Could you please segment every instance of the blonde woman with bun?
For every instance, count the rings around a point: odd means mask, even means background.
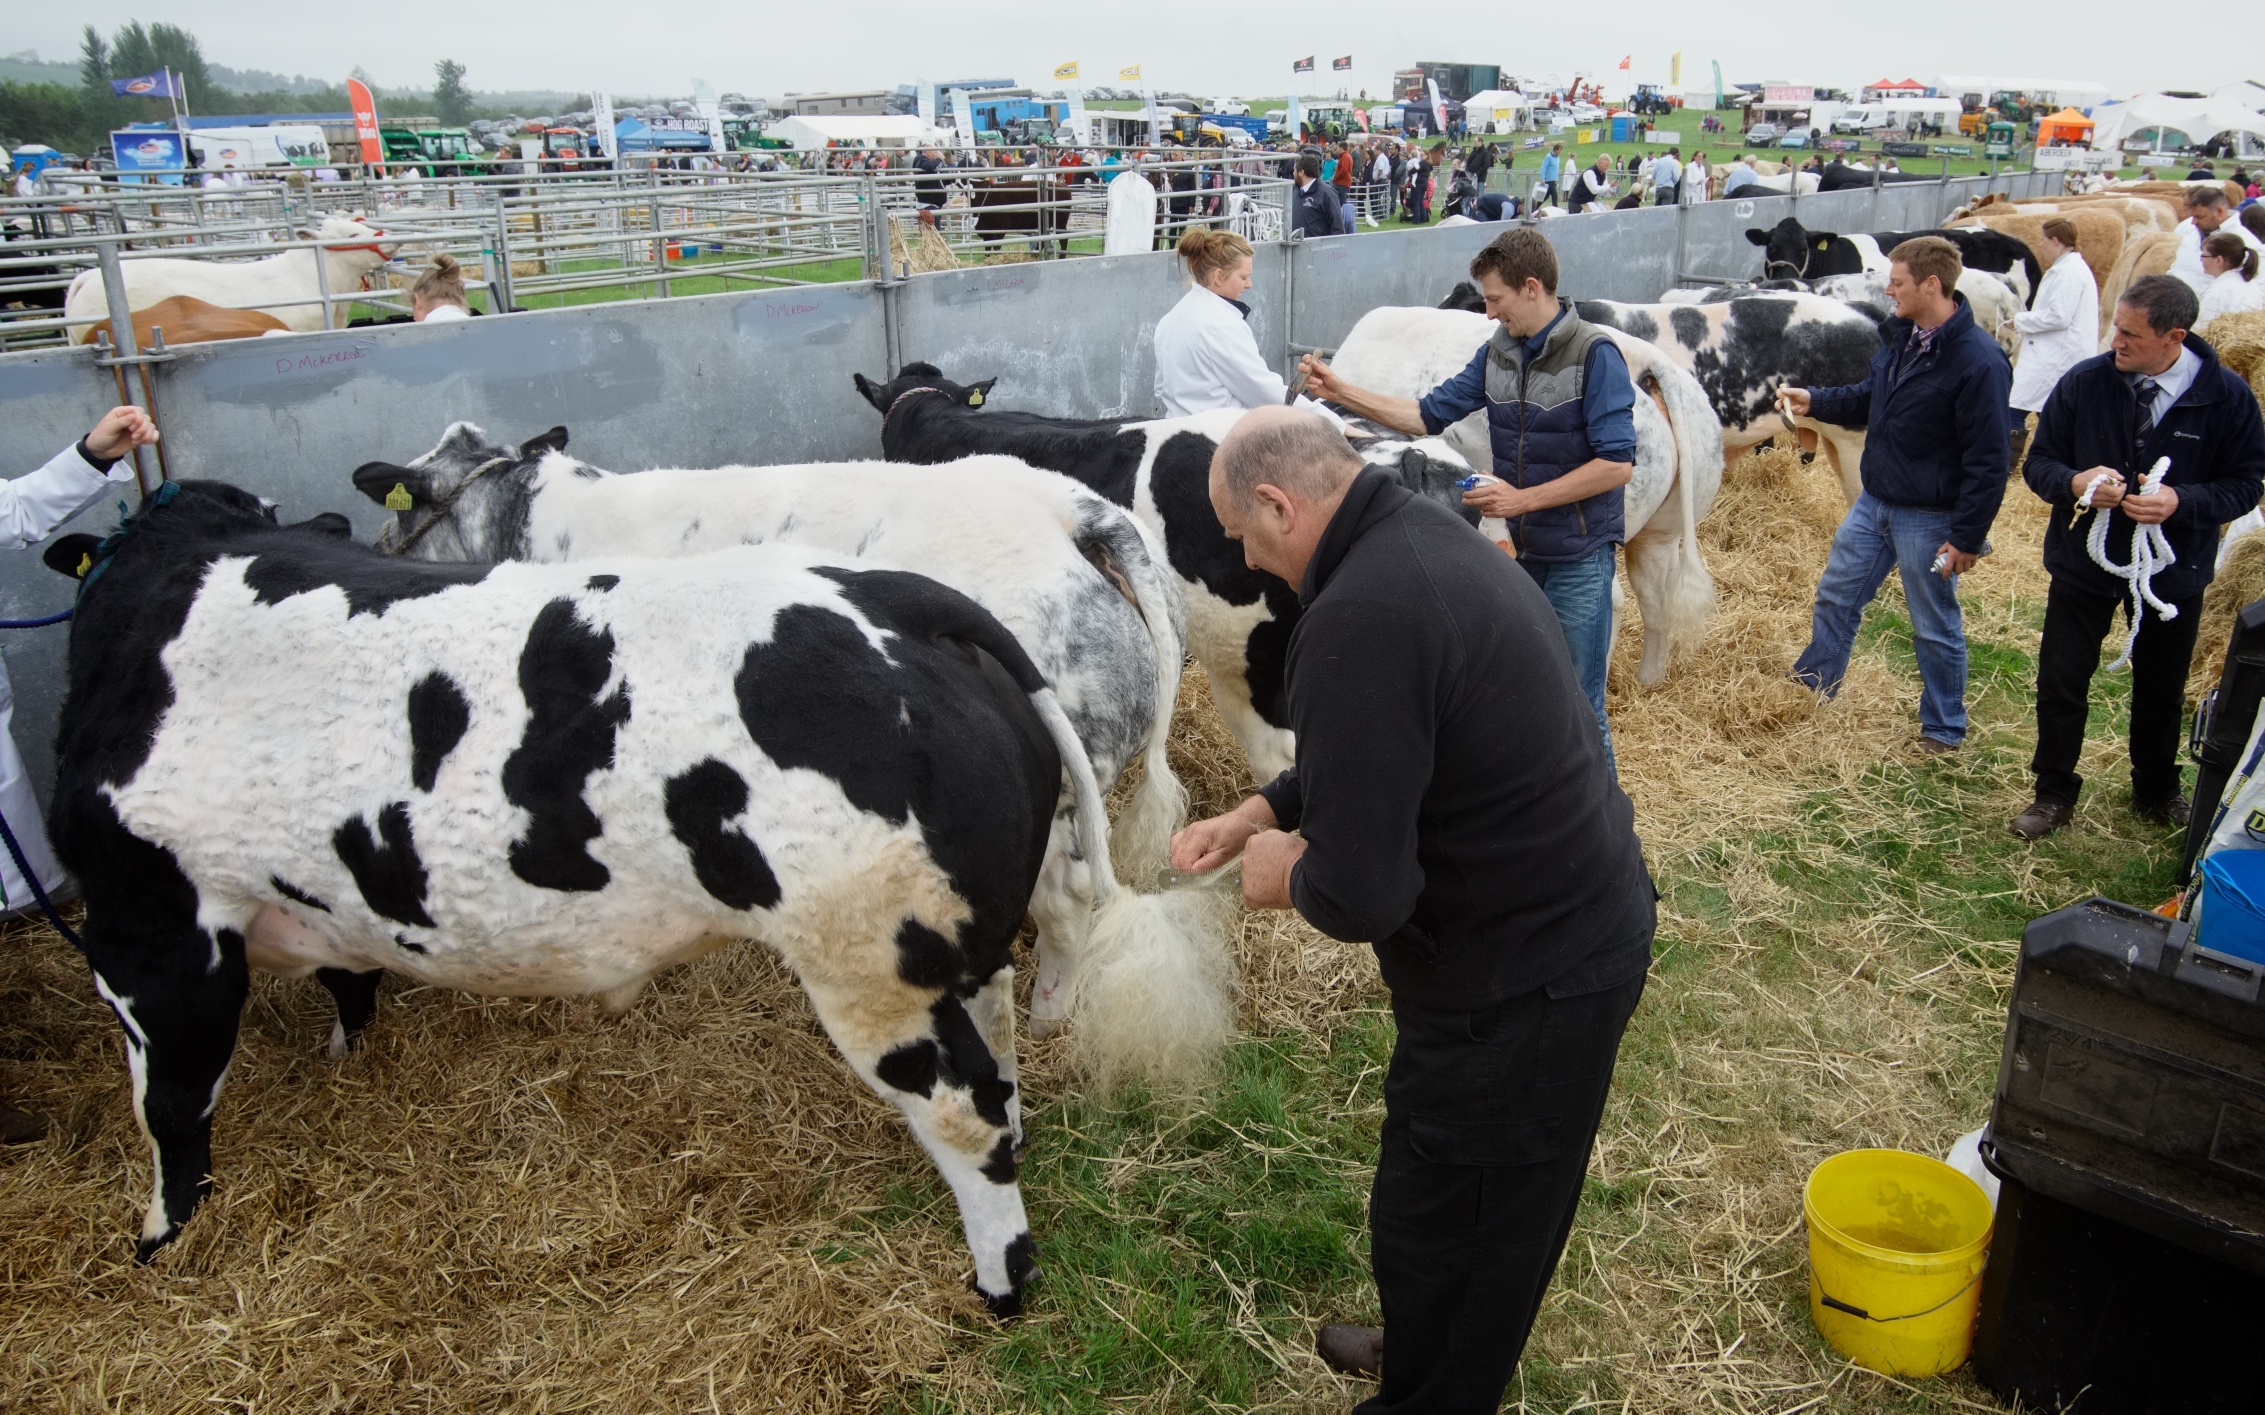
[[[1247,323],[1249,308],[1242,298],[1250,288],[1254,249],[1241,235],[1197,226],[1185,231],[1176,249],[1193,282],[1185,297],[1155,325],[1156,394],[1166,416],[1183,416],[1225,408],[1245,409],[1284,403],[1288,386],[1263,360]]]
[[[471,318],[460,264],[452,257],[443,253],[434,256],[432,263],[411,288],[412,318],[418,322],[442,322]]]

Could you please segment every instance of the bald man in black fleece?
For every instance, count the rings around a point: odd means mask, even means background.
[[[1386,1117],[1371,1201],[1372,1257],[1385,1327],[1324,1326],[1317,1346],[1337,1368],[1383,1378],[1360,1412],[1495,1412],[1570,1230],[1621,1035],[1644,987],[1656,915],[1629,800],[1616,785],[1549,601],[1500,549],[1450,513],[1365,467],[1332,426],[1312,414],[1274,407],[1249,413],[1222,444],[1211,467],[1211,502],[1251,565],[1298,585],[1303,612],[1289,645],[1286,681],[1297,764],[1228,814],[1189,825],[1172,843],[1176,868],[1208,872],[1242,854],[1248,907],[1291,907],[1332,938],[1373,941],[1399,1032],[1385,1083]]]

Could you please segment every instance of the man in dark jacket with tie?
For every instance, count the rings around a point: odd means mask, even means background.
[[[1895,305],[1866,382],[1839,388],[1781,390],[1781,400],[1790,414],[1868,428],[1861,466],[1862,492],[1836,532],[1814,606],[1812,639],[1792,669],[1792,677],[1830,697],[1843,682],[1863,612],[1891,570],[1901,573],[1922,687],[1917,748],[1925,756],[1955,750],[1965,738],[1967,655],[1955,580],[1985,553],[1988,532],[2001,503],[2010,462],[2004,410],[2010,393],[2011,365],[1990,334],[1977,327],[1965,298],[1954,293],[1962,268],[1957,248],[1942,237],[1905,240],[1890,253],[1889,294]]]
[[[1213,508],[1252,566],[1297,585],[1303,612],[1288,646],[1285,683],[1297,763],[1230,814],[1190,825],[1172,842],[1175,867],[1208,872],[1241,855],[1247,906],[1292,909],[1332,938],[1372,941],[1391,997],[1398,1036],[1384,1084],[1386,1113],[1371,1203],[1372,1257],[1384,1328],[1324,1327],[1319,1349],[1340,1370],[1383,1375],[1383,1389],[1359,1411],[1490,1415],[1499,1405],[1570,1230],[1622,1033],[1645,985],[1655,901],[1628,799],[1615,784],[1548,601],[1501,551],[1448,510],[1365,468],[1335,428],[1312,413],[1274,407],[1248,413],[1218,448],[1209,476]]]
[[[1336,187],[1331,183],[1320,180],[1322,162],[1317,154],[1308,151],[1299,157],[1295,168],[1294,229],[1306,238],[1340,234],[1342,227],[1341,201]]]
[[[2043,410],[2024,474],[2032,490],[2052,507],[2042,555],[2051,579],[2038,661],[2035,799],[2010,825],[2024,839],[2039,839],[2069,822],[2082,785],[2077,768],[2088,715],[2088,689],[2119,602],[2139,626],[2129,654],[2132,673],[2129,736],[2134,811],[2165,824],[2184,825],[2189,814],[2177,763],[2184,695],[2205,588],[2213,578],[2220,528],[2256,505],[2265,482],[2265,420],[2247,383],[2220,362],[2210,344],[2188,332],[2199,309],[2192,289],[2171,275],[2139,279],[2122,296],[2114,312],[2113,351],[2079,363],[2062,377]],[[2151,578],[2152,595],[2176,609],[2173,619],[2131,604],[2131,586],[2093,561],[2089,536],[2102,517],[2108,522],[2102,558],[2129,567],[2139,526],[2159,526],[2176,559]],[[2140,479],[2165,456],[2171,462],[2159,491],[2142,494]],[[2076,505],[2090,491],[2090,510]]]

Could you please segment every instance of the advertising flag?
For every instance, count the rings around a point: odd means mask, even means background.
[[[379,164],[385,159],[378,127],[374,99],[367,85],[359,79],[349,79],[346,86],[352,111],[361,161],[368,164]]]
[[[1075,80],[1079,78],[1079,64],[1075,61],[1071,61],[1056,66],[1053,71],[1053,78],[1058,81]]]
[[[1136,63],[1120,69],[1118,75],[1119,81],[1138,82],[1141,78],[1141,65]]]
[[[1293,62],[1293,73],[1308,73],[1313,72],[1315,64],[1315,56],[1306,56]]]
[[[182,96],[179,82],[168,68],[156,73],[124,79],[116,79],[109,81],[115,95],[123,97],[151,97],[178,98]]]
[[[1632,55],[1626,55],[1619,63],[1617,67],[1621,70],[1626,70],[1631,69]]]
[[[1432,110],[1437,126],[1437,131],[1443,135],[1448,129],[1448,122],[1442,96],[1436,80],[1427,78],[1426,82]]]
[[[1333,71],[1349,71],[1352,66],[1352,59],[1350,55],[1333,58],[1332,65]]]
[[[1680,71],[1682,54],[1678,52],[1671,56],[1671,66],[1670,87],[1679,88],[1681,84]]]
[[[609,92],[598,92],[593,95],[594,141],[599,152],[609,160],[618,158],[617,146],[616,116]]]

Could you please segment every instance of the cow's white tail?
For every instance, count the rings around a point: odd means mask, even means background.
[[[1233,966],[1225,944],[1226,909],[1211,891],[1194,888],[1143,894],[1117,884],[1111,864],[1105,807],[1083,747],[1050,688],[1030,695],[1060,753],[1076,793],[1079,838],[1089,864],[1096,905],[1091,936],[1071,976],[1072,1049],[1081,1067],[1104,1086],[1135,1079],[1168,1089],[1182,1088],[1205,1073],[1227,1040],[1233,1025]]]
[[[1672,657],[1698,649],[1704,638],[1716,608],[1715,588],[1698,541],[1697,526],[1719,488],[1724,464],[1721,425],[1697,382],[1656,355],[1631,354],[1630,365],[1668,423],[1673,454],[1678,517],[1675,562],[1665,581],[1659,628],[1666,651],[1655,664],[1648,653],[1640,678],[1648,687],[1663,678]],[[1632,340],[1617,340],[1625,351],[1632,348]]]
[[[1112,558],[1144,622],[1155,661],[1157,676],[1150,731],[1143,753],[1144,774],[1115,827],[1112,844],[1115,863],[1135,882],[1151,878],[1169,865],[1169,839],[1185,822],[1189,797],[1170,765],[1167,749],[1185,653],[1182,620],[1167,570],[1127,513],[1094,530],[1097,544]]]

